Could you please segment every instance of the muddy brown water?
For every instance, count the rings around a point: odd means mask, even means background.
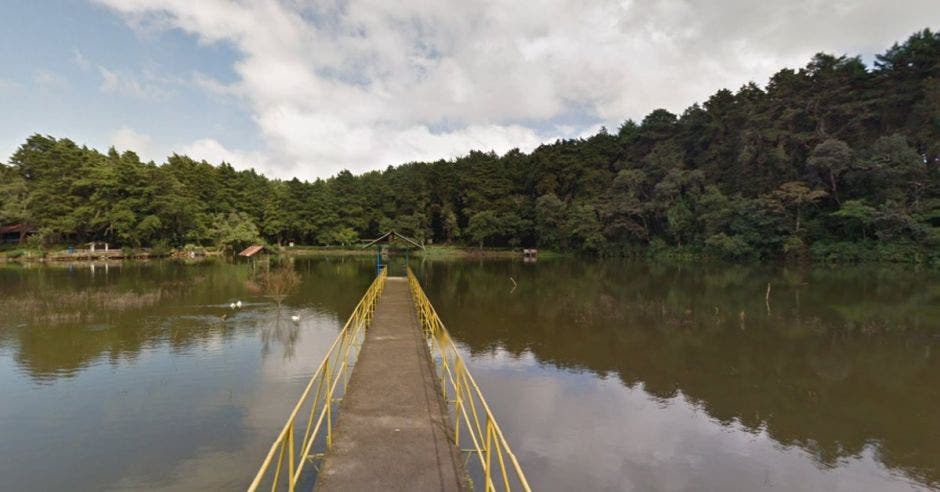
[[[535,490],[817,490],[844,491],[940,490],[940,274],[892,267],[792,268],[763,266],[667,265],[638,262],[563,260],[526,264],[509,260],[419,262],[411,261],[426,291],[458,343]],[[43,266],[0,264],[0,490],[241,490],[247,485],[311,373],[375,273],[368,258],[296,258],[291,265],[301,274],[301,285],[284,299],[272,299],[252,278],[251,264],[156,262]]]

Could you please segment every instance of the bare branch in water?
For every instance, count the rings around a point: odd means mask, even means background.
[[[300,275],[289,265],[285,265],[280,267],[264,269],[257,274],[254,281],[260,288],[265,295],[274,299],[279,306],[289,294],[296,290],[300,283]]]

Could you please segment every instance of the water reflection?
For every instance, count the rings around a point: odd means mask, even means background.
[[[0,268],[0,312],[5,314],[0,323],[0,347],[15,346],[15,358],[35,379],[45,379],[72,375],[104,355],[110,360],[135,359],[142,349],[165,343],[175,349],[182,349],[236,333],[261,331],[265,342],[277,341],[289,353],[297,338],[298,325],[290,323],[290,314],[280,307],[285,304],[289,309],[307,305],[318,311],[341,317],[355,305],[357,294],[368,281],[368,265],[360,261],[301,261],[291,267],[306,279],[301,286],[277,292],[273,299],[266,288],[257,286],[253,264],[234,265],[211,261],[188,265],[172,262],[112,264],[105,275],[100,265],[93,275],[91,268],[17,266]],[[252,303],[234,312],[228,305],[236,299]]]
[[[499,407],[522,420],[506,430],[529,444],[528,460],[540,484],[560,491],[573,466],[590,469],[595,460],[621,459],[608,470],[580,478],[587,489],[680,489],[745,490],[778,486],[793,489],[885,490],[888,483],[909,490],[912,482],[940,488],[940,421],[934,412],[940,402],[940,363],[933,353],[940,342],[940,289],[936,273],[877,269],[789,270],[705,267],[687,268],[614,262],[543,262],[535,266],[493,262],[481,264],[425,264],[423,270],[428,293],[455,337],[465,343],[474,358],[474,370],[483,374],[497,361],[499,368],[488,381]],[[592,438],[577,435],[553,444],[543,441],[582,420],[587,420]],[[762,449],[728,454],[728,438],[763,441]],[[639,424],[663,435],[654,436],[618,431]],[[674,432],[689,418],[704,426],[700,431]],[[548,414],[551,426],[538,427],[530,414]],[[583,440],[592,447],[570,457],[571,447]],[[597,411],[620,397],[623,410]],[[668,451],[660,441],[670,435],[678,451]],[[767,470],[767,484],[750,476],[757,470]],[[650,464],[645,460],[666,453],[662,463]],[[541,387],[551,398],[527,394]],[[775,446],[799,452],[774,453]],[[632,449],[642,451],[639,455],[623,457]],[[638,408],[653,408],[640,418]]]
[[[292,267],[302,276],[300,286],[280,298],[281,303],[245,286],[252,277],[252,265],[211,262],[190,265],[168,262],[111,265],[91,272],[89,268],[0,266],[0,391],[0,474],[5,490],[96,490],[136,488],[154,490],[243,489],[307,380],[372,277],[369,262],[298,260]],[[229,306],[233,300],[243,300],[243,309],[232,310]]]
[[[417,269],[428,293],[452,333],[467,349],[472,368],[535,486],[540,490],[900,490],[940,488],[940,403],[940,279],[936,273],[866,268],[823,270],[697,266],[693,268],[617,262],[545,261],[537,262],[427,262]],[[159,262],[89,266],[0,266],[0,476],[11,490],[94,490],[111,489],[188,490],[244,488],[300,391],[375,272],[369,259],[298,259],[288,266],[300,275],[300,285],[285,294],[267,292],[257,280],[257,264]],[[242,310],[228,307],[236,300],[244,301]]]

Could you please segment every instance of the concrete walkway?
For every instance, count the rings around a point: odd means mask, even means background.
[[[449,436],[449,419],[438,391],[426,343],[419,326],[407,280],[402,277],[388,277],[342,403],[338,421],[334,430],[332,448],[328,453],[317,481],[317,490],[322,492],[387,490],[430,491],[461,491],[459,460],[456,449]]]

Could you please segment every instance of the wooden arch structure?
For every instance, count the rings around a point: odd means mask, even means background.
[[[368,242],[362,246],[362,250],[385,241],[389,244],[393,244],[396,239],[402,239],[405,243],[420,249],[425,250],[424,246],[416,241],[392,230],[377,238]]]
[[[425,250],[424,246],[416,241],[393,230],[392,230],[373,240],[367,242],[361,247],[364,249],[374,246],[376,247],[376,275],[381,275],[384,266],[382,261],[383,255],[382,247],[384,242],[390,246],[395,245],[396,240],[400,240],[407,246],[403,249],[418,249]],[[406,252],[405,262],[407,266],[408,256]]]

